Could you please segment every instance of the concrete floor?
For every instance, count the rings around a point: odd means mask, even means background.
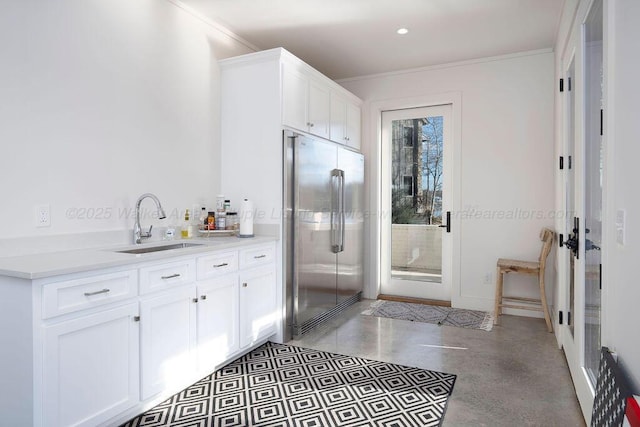
[[[555,336],[547,332],[543,319],[502,315],[501,325],[495,326],[491,332],[360,315],[373,301],[358,302],[338,317],[309,332],[300,339],[291,341],[287,344],[455,374],[457,378],[444,420],[443,426],[585,426],[563,352],[557,348]]]

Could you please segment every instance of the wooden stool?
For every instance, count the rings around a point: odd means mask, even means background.
[[[545,285],[544,281],[546,260],[550,251],[554,238],[554,232],[547,228],[543,228],[540,234],[540,239],[543,243],[538,262],[507,259],[500,258],[497,262],[497,272],[495,296],[495,315],[494,324],[498,324],[498,319],[502,312],[503,307],[527,310],[542,311],[547,325],[548,331],[553,333],[553,329],[546,300]],[[503,295],[503,275],[510,272],[531,275],[537,275],[540,293],[540,299],[527,298],[521,297],[509,297]],[[516,305],[503,303],[504,300],[518,301],[527,305]]]

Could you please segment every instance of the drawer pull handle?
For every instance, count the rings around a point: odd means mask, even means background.
[[[181,274],[177,273],[174,274],[166,276],[161,276],[161,279],[165,279],[165,280],[167,279],[176,278],[181,276]]]
[[[84,295],[88,297],[89,296],[91,296],[106,293],[110,292],[110,289],[106,288],[101,290],[92,292],[85,292]]]
[[[254,256],[254,259],[257,259],[266,258],[266,255],[264,254],[258,256]]]
[[[228,266],[228,262],[227,264],[226,262],[221,264],[215,265],[214,264],[214,268],[218,268]]]

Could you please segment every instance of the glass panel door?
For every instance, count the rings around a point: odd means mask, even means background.
[[[387,225],[390,229],[390,238],[388,244],[388,257],[390,280],[383,280],[382,293],[399,296],[441,300],[450,300],[450,285],[443,269],[443,261],[447,265],[448,252],[442,250],[447,247],[447,191],[450,185],[447,181],[447,144],[451,105],[383,112],[384,149],[388,155],[383,184],[390,193],[389,201],[391,214]]]
[[[584,366],[592,386],[595,390],[599,363],[600,341],[601,274],[602,208],[602,167],[603,139],[602,135],[603,87],[603,17],[602,0],[595,0],[584,26],[585,104],[585,252],[585,283],[584,332],[585,336],[584,349]]]

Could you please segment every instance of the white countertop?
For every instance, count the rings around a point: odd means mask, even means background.
[[[0,276],[7,276],[25,279],[38,279],[53,276],[127,265],[150,261],[154,261],[188,255],[198,255],[209,252],[276,241],[275,237],[257,237],[249,238],[227,237],[213,237],[209,238],[179,239],[171,241],[156,242],[145,244],[124,246],[120,245],[78,250],[54,252],[0,258]],[[179,243],[196,243],[202,246],[196,246],[138,254],[132,254],[117,252],[122,250],[175,244]]]

